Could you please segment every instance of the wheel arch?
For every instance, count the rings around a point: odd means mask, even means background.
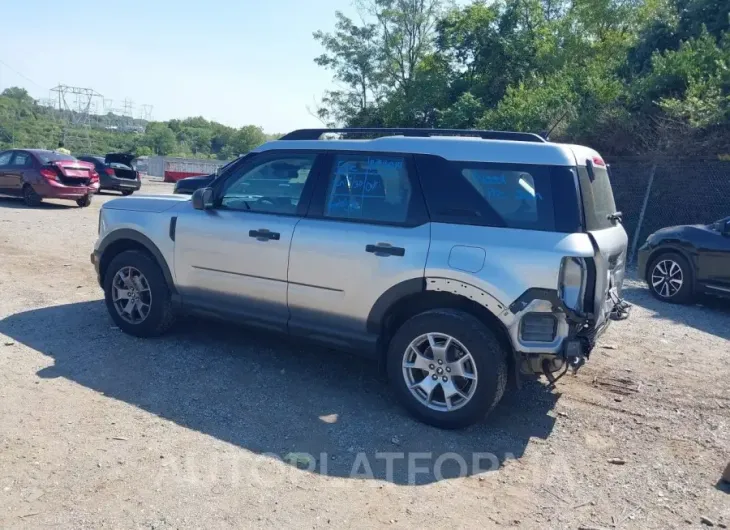
[[[137,231],[130,229],[120,229],[112,232],[105,237],[100,244],[98,249],[99,261],[99,278],[102,283],[109,265],[115,256],[127,250],[139,250],[147,254],[154,259],[160,268],[171,292],[176,295],[177,293],[171,272],[164,257],[158,248],[151,239]]]
[[[696,269],[697,265],[694,255],[681,246],[669,243],[669,244],[660,245],[653,249],[647,257],[643,280],[650,283],[649,275],[651,272],[651,266],[656,259],[661,255],[675,253],[683,257],[689,264],[693,289],[696,287],[697,277]]]
[[[441,278],[418,278],[405,281],[395,285],[382,294],[373,306],[367,321],[367,331],[380,336],[379,355],[384,363],[388,344],[398,328],[410,318],[422,312],[434,309],[454,309],[461,310],[473,315],[495,332],[498,340],[506,352],[512,352],[508,356],[511,372],[515,365],[516,354],[510,340],[507,328],[498,315],[506,308],[492,296],[478,288],[460,281]]]

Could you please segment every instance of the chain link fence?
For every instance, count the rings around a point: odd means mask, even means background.
[[[709,223],[730,215],[730,162],[716,159],[682,159],[626,157],[610,159],[611,177],[617,208],[624,213],[624,225],[629,237],[629,262],[635,263],[636,251],[651,233],[661,228],[675,225]]]

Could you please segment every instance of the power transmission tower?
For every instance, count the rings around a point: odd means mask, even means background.
[[[151,121],[152,119],[152,114],[153,106],[151,105],[143,104],[141,107],[140,119],[147,121]]]
[[[98,109],[99,102],[103,100],[103,96],[92,89],[63,85],[59,85],[51,89],[58,106],[59,114],[63,124],[63,135],[61,139],[64,147],[74,152],[91,150],[91,144],[90,133],[92,112]]]

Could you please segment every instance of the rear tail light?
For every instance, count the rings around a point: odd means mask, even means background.
[[[106,169],[105,167],[105,173],[110,176],[114,176],[115,174],[115,172],[113,168],[111,168],[107,167]]]
[[[57,181],[58,179],[58,174],[54,169],[50,168],[40,168],[40,173],[42,177],[48,180],[52,180]]]
[[[586,277],[587,277],[585,260],[581,258],[567,257],[562,259],[559,281],[559,294],[566,306],[576,311],[583,311],[583,300],[585,295]]]
[[[97,182],[99,179],[99,175],[96,171],[92,169],[90,172],[90,178],[91,182]]]

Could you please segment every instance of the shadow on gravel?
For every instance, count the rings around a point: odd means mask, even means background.
[[[654,313],[653,318],[671,321],[689,326],[730,341],[730,300],[710,297],[701,297],[695,305],[680,305],[663,302],[653,297],[647,288],[628,286],[623,289],[623,296],[629,303],[646,308]]]
[[[45,201],[41,202],[40,206],[36,207],[28,207],[21,198],[8,197],[0,197],[0,208],[19,209],[59,209],[59,210],[79,207],[72,201],[68,201],[68,204],[64,203],[53,203]]]
[[[298,344],[273,336],[207,321],[187,320],[164,339],[131,338],[112,326],[102,300],[44,308],[12,315],[0,321],[0,332],[54,359],[55,365],[37,372],[41,378],[64,378],[189,428],[252,451],[284,459],[291,453],[306,453],[316,458],[298,462],[312,472],[337,477],[374,478],[400,484],[424,484],[496,469],[505,458],[521,458],[531,438],[548,438],[556,419],[548,415],[559,396],[548,391],[545,385],[528,380],[520,391],[511,390],[487,420],[464,431],[442,431],[416,422],[397,405],[375,363],[322,348]],[[211,455],[187,455],[206,463]],[[137,431],[123,434],[131,439],[140,435]]]

